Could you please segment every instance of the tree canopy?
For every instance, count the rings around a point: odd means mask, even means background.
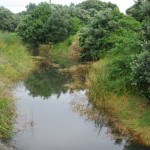
[[[17,15],[14,14],[9,10],[1,6],[0,7],[0,21],[1,19],[0,29],[1,31],[5,31],[14,32],[18,24],[18,19]]]
[[[22,38],[23,42],[33,47],[37,47],[39,44],[43,44],[48,42],[47,37],[48,39],[48,35],[44,33],[47,31],[46,26],[47,21],[51,13],[51,11],[50,7],[48,3],[40,3],[40,4],[31,9],[31,8],[27,10],[29,11],[28,13],[23,19],[19,25],[17,29],[17,31],[18,35]]]

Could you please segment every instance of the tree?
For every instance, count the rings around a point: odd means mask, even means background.
[[[63,40],[68,37],[68,36],[71,32],[71,28],[70,21],[71,17],[68,12],[68,7],[64,7],[61,5],[53,5],[52,9],[52,13],[50,17],[48,19],[46,23],[46,26],[45,26],[47,30],[47,34],[49,34],[48,37],[49,42],[51,42],[55,43]]]
[[[29,3],[26,7],[27,11],[26,9],[26,12],[29,13],[35,9],[36,8],[36,4],[32,3]]]
[[[141,53],[134,58],[132,64],[133,80],[133,85],[135,85],[138,89],[140,93],[140,95],[141,95],[149,99],[150,101],[150,51],[145,51]]]
[[[5,8],[1,6],[0,7],[0,18],[1,22],[0,25],[0,29],[1,31],[5,31],[14,32],[14,31],[16,28],[18,24],[18,19],[17,15],[13,14],[12,12]]]
[[[144,42],[144,48],[150,52],[150,1],[149,0],[145,0],[143,3],[143,5],[141,7],[141,12],[143,12],[144,16],[144,22],[143,20],[144,24],[143,22],[144,26],[143,28]]]
[[[46,26],[47,21],[51,14],[51,10],[49,4],[47,3],[40,3],[39,5],[35,6],[31,9],[30,7],[27,7],[29,11],[29,12],[24,18],[19,25],[17,29],[17,32],[18,34],[21,38],[23,42],[27,44],[33,48],[37,48],[40,44],[47,43],[48,43],[47,36],[48,38],[48,35],[44,33],[47,31]],[[29,6],[31,6],[30,4]]]
[[[108,8],[109,8],[113,9],[111,10],[118,9],[117,5],[110,3],[110,2],[108,3],[97,0],[88,0],[84,1],[81,3],[77,5],[76,6],[73,10],[72,13],[74,16],[80,19],[82,23],[87,24],[89,22],[90,18],[95,16],[98,12],[104,10]]]
[[[139,0],[135,1],[135,4],[128,9],[127,10],[126,12],[129,16],[130,15],[136,19],[136,20],[141,21],[143,20],[143,15],[140,10],[141,6],[143,2],[143,0]]]
[[[17,32],[22,39],[24,43],[28,44],[30,46],[35,49],[37,49],[38,48],[40,44],[44,44],[53,43],[59,42],[65,39],[71,34],[72,34],[76,33],[80,26],[80,21],[76,18],[71,17],[71,15],[69,13],[69,8],[68,6],[56,5],[51,5],[51,8],[50,5],[47,3],[42,3],[36,6],[34,4],[30,4],[27,6],[27,10],[26,14],[23,18],[22,22],[19,25],[17,29]],[[78,22],[79,24],[79,25],[77,24]],[[52,12],[51,10],[52,8]]]
[[[104,11],[101,11],[94,16],[91,20],[88,26],[84,27],[79,36],[79,42],[82,49],[81,54],[81,60],[87,61],[88,60],[96,60],[103,56],[104,51],[105,51],[112,47],[112,44],[107,42],[107,37],[112,33],[110,32],[114,32],[114,30],[118,28],[118,24],[117,22],[119,18],[122,18],[122,14],[117,10],[108,9]]]
[[[135,1],[135,4],[128,9],[126,10],[128,11],[126,11],[128,15],[130,15],[136,19],[137,20],[141,22],[144,21],[144,20],[149,18],[150,14],[150,1],[148,0],[139,0]]]

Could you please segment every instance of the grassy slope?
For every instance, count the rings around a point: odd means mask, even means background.
[[[92,100],[93,104],[97,106],[101,111],[103,107],[104,109],[107,113],[110,118],[114,120],[114,124],[118,130],[119,130],[124,134],[128,136],[131,135],[131,139],[133,138],[135,141],[140,142],[143,144],[150,145],[150,108],[146,100],[140,97],[133,95],[130,94],[124,91],[123,93],[119,94],[116,93],[118,92],[109,92],[108,88],[113,81],[110,81],[108,77],[107,63],[109,63],[110,62],[112,58],[104,58],[98,62],[94,63],[90,71],[89,77],[88,79],[88,83],[91,88],[90,87],[90,92],[89,94]]]
[[[11,123],[13,115],[13,103],[9,95],[11,95],[9,93],[10,89],[15,81],[17,81],[30,71],[33,66],[32,64],[33,64],[31,59],[29,55],[24,46],[23,47],[18,37],[13,33],[0,33],[0,138],[6,138],[10,137],[11,133]]]

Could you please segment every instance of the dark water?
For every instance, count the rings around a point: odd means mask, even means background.
[[[12,149],[19,150],[150,150],[150,148],[138,145],[133,143],[128,140],[123,139],[119,137],[117,138],[113,138],[115,134],[111,134],[110,129],[107,125],[107,121],[97,116],[102,114],[98,114],[95,118],[90,116],[92,116],[92,111],[90,111],[90,115],[85,110],[81,111],[79,108],[79,112],[73,108],[76,106],[76,100],[81,101],[83,100],[85,104],[91,107],[86,96],[86,90],[71,90],[63,85],[67,84],[71,81],[70,77],[63,75],[57,71],[57,68],[51,68],[43,71],[35,72],[31,75],[23,82],[18,85],[13,91],[14,95],[17,99],[16,104],[16,110],[18,113],[14,127],[16,133],[13,137],[8,143],[11,145]],[[93,116],[96,114],[93,112]]]

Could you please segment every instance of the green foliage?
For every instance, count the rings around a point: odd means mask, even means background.
[[[13,14],[12,12],[5,8],[1,6],[0,7],[0,21],[1,19],[0,28],[1,31],[6,31],[13,32],[16,28],[18,24],[18,20],[17,15]]]
[[[150,1],[148,0],[144,0],[141,6],[140,11],[144,14],[143,17],[144,20],[149,19],[150,13]]]
[[[55,5],[54,7],[53,5],[52,12],[51,17],[50,15],[47,21],[46,26],[47,30],[46,33],[49,34],[48,37],[48,41],[56,43],[57,42],[59,42],[65,39],[69,36],[71,28],[70,21],[70,16],[67,12],[66,14],[67,8],[60,5]]]
[[[97,0],[87,0],[85,1],[84,1],[76,6],[74,9],[72,14],[81,20],[82,23],[87,24],[93,16],[94,17],[99,11],[106,10],[108,8],[113,9],[111,10],[118,9],[118,7],[114,4],[110,3],[110,2],[108,3]]]
[[[71,35],[71,36],[68,37],[68,38],[61,42],[57,43],[54,44],[51,52],[52,57],[52,61],[53,61],[63,67],[70,67],[72,64],[70,56],[70,47],[74,38],[75,37]]]
[[[116,10],[109,10],[105,11],[100,12],[92,18],[91,23],[85,28],[81,31],[79,42],[80,40],[80,46],[82,47],[81,56],[81,60],[93,60],[101,58],[105,56],[105,57],[109,59],[105,65],[105,70],[104,72],[108,75],[104,77],[106,78],[105,82],[102,78],[100,78],[99,84],[105,85],[105,90],[112,93],[119,94],[123,93],[127,91],[132,91],[133,88],[132,83],[133,78],[132,77],[132,66],[131,68],[132,61],[134,56],[138,54],[142,51],[142,44],[141,37],[142,39],[141,28],[141,24],[130,16],[125,16]],[[99,74],[102,75],[102,73]]]
[[[42,44],[55,43],[56,43],[60,42],[64,40],[69,36],[75,34],[80,30],[83,25],[83,23],[87,23],[91,17],[95,16],[95,14],[104,9],[109,8],[113,10],[118,9],[116,5],[109,3],[102,2],[97,0],[90,1],[88,0],[76,6],[73,3],[69,6],[65,6],[53,4],[52,3],[51,7],[46,3],[42,3],[38,5],[33,4],[31,3],[26,7],[27,11],[20,14],[19,14],[22,19],[23,19],[19,25],[17,29],[18,35],[22,38],[23,42],[27,44],[33,48],[38,52],[38,46]]]
[[[17,29],[17,31],[18,35],[22,38],[23,42],[27,44],[33,48],[37,51],[39,45],[43,44],[56,43],[60,42],[64,40],[71,34],[75,34],[81,27],[81,23],[79,19],[75,17],[71,17],[69,10],[70,9],[68,6],[56,5],[50,5],[46,3],[42,3],[38,5],[32,4],[28,4],[26,14],[22,21],[19,25]]]
[[[127,10],[127,14],[132,16],[137,20],[141,22],[149,18],[150,14],[150,1],[148,0],[139,0],[135,1],[135,4]]]
[[[133,87],[132,86],[132,69],[131,65],[133,56],[137,55],[138,54],[142,51],[142,45],[141,36],[142,38],[141,29],[141,24],[130,16],[124,16],[120,13],[115,10],[114,11],[110,10],[105,11],[98,13],[100,14],[95,15],[90,24],[90,25],[83,29],[81,34],[80,35],[80,44],[82,48],[81,57],[81,59],[86,60],[93,60],[98,59],[104,57],[104,56],[108,58],[109,60],[105,66],[107,74],[107,78],[105,81],[105,90],[118,94],[123,93],[127,91],[132,91]],[[103,84],[101,78],[99,84]],[[106,80],[108,81],[110,82],[106,82]]]
[[[28,13],[32,12],[35,8],[36,10],[36,4],[32,3],[29,3],[26,7],[27,10],[25,11]]]
[[[142,3],[144,0],[139,0],[135,1],[135,4],[131,7],[128,9],[126,10],[128,11],[126,11],[128,15],[130,15],[136,19],[136,20],[141,21],[143,20],[143,14],[140,10]]]
[[[143,38],[141,39],[142,47],[141,46],[142,51],[141,53],[136,55],[136,57],[134,57],[132,64],[131,62],[132,74],[133,78],[132,79],[133,84],[139,91],[140,95],[144,96],[149,99],[150,99],[150,61],[150,19],[149,21],[150,13],[150,1],[148,0],[139,0],[135,2],[135,3],[132,7],[127,10],[127,13],[131,15],[136,19],[142,22],[142,27],[143,25],[142,32]]]
[[[107,42],[107,39],[111,33],[115,31],[118,27],[118,23],[117,22],[120,17],[120,20],[123,16],[119,11],[115,10],[108,9],[104,11],[101,11],[94,16],[91,20],[91,21],[87,27],[83,28],[79,36],[79,42],[82,49],[81,54],[81,60],[83,61],[92,60],[96,60],[100,58],[108,49],[112,47],[112,44]]]
[[[132,67],[133,81],[133,85],[135,85],[138,89],[139,90],[141,95],[144,96],[150,100],[150,53],[149,51],[145,51],[141,53],[136,57],[135,57],[132,63]]]
[[[149,20],[150,16],[150,1],[149,0],[145,0],[143,3],[142,8],[141,6],[141,10],[144,14],[145,15],[143,23],[144,27],[143,28],[143,33],[144,41],[144,45],[143,49],[148,50],[150,53],[150,18]]]
[[[115,43],[113,48],[109,50],[109,52],[107,56],[109,59],[109,63],[108,61],[106,68],[107,66],[108,73],[107,71],[108,76],[108,80],[109,82],[108,87],[108,91],[118,93],[122,93],[128,90],[129,91],[131,91],[132,88],[131,83],[131,76],[132,70],[130,65],[132,61],[132,57],[137,54],[140,53],[141,49],[140,36],[140,34],[131,29],[129,29],[130,27],[126,29],[121,27],[121,28],[115,31],[115,33],[112,33],[110,36],[108,41],[114,42]]]
[[[150,51],[150,21],[146,21],[145,25],[143,29],[143,49],[146,50]]]
[[[106,2],[102,2],[98,0],[88,0],[84,1],[76,6],[86,10],[92,10],[90,9],[101,10],[107,8],[107,3]]]
[[[83,26],[80,20],[76,17],[71,17],[70,21],[71,25],[71,34],[76,34],[81,28]]]
[[[46,32],[47,33],[46,23],[51,13],[50,5],[47,3],[40,3],[40,4],[30,11],[25,17],[19,25],[17,29],[17,31],[18,35],[22,38],[23,42],[24,42],[29,45],[35,48],[35,47],[39,47],[37,46],[44,43],[48,43],[48,39],[47,41],[48,35],[44,33]]]

